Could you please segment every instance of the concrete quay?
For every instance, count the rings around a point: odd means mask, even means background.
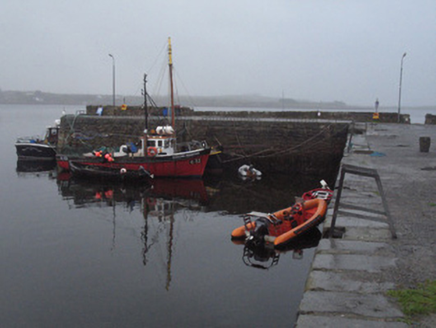
[[[350,152],[346,152],[341,164],[353,165],[378,170],[397,237],[393,239],[384,210],[381,196],[374,178],[346,173],[335,227],[343,231],[342,238],[323,238],[315,252],[314,258],[299,311],[296,328],[315,327],[409,327],[406,323],[400,321],[404,316],[397,304],[385,294],[387,290],[398,288],[412,288],[428,279],[436,279],[436,180],[436,125],[373,124],[367,123],[363,134],[352,136]],[[436,314],[419,319],[413,327],[436,327]],[[430,137],[432,142],[429,152],[420,152],[419,138],[424,136]],[[324,227],[324,231],[330,227],[335,200],[331,204]],[[369,211],[356,210],[354,205],[367,207]]]

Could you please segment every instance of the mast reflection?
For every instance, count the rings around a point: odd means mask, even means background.
[[[74,202],[69,208],[83,208],[97,206],[113,207],[114,211],[113,218],[113,248],[115,248],[115,230],[116,220],[115,207],[121,205],[132,213],[136,208],[140,210],[144,220],[140,235],[142,243],[142,262],[145,267],[148,263],[148,256],[151,249],[157,247],[166,247],[166,279],[165,288],[169,290],[171,282],[171,265],[174,247],[174,236],[175,214],[179,211],[187,209],[191,211],[205,211],[210,198],[202,179],[191,180],[181,179],[156,179],[136,184],[125,184],[117,182],[92,181],[72,178],[67,174],[58,176],[58,191],[67,202]],[[165,246],[158,245],[160,240],[165,240]],[[157,223],[151,226],[151,222]]]

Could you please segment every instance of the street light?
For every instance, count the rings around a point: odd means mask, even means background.
[[[113,106],[115,106],[115,59],[113,55],[111,54],[108,55],[112,58],[113,68],[112,66],[113,70]]]
[[[404,56],[405,58],[406,54],[405,52],[402,56],[401,61],[400,77],[399,88],[399,93],[398,110],[398,123],[400,123],[401,104],[401,96],[402,82],[403,64]]]

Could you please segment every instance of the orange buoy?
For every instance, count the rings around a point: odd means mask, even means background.
[[[113,156],[109,153],[108,153],[107,154],[106,153],[104,157],[108,162],[112,162],[115,160],[111,157]]]
[[[102,151],[95,151],[93,152],[96,157],[102,157]]]

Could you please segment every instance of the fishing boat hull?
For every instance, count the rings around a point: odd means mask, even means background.
[[[58,167],[61,171],[70,171],[70,166],[69,164],[70,160],[76,160],[81,159],[81,157],[64,155],[65,154],[57,154],[56,157],[56,163]]]
[[[276,212],[272,214],[266,214],[253,212],[247,214],[244,218],[244,225],[233,230],[231,235],[233,239],[240,239],[247,238],[247,240],[256,243],[263,243],[268,242],[273,244],[275,248],[281,248],[285,247],[296,238],[306,233],[317,226],[324,221],[327,208],[327,204],[325,200],[321,199],[312,199],[302,203],[298,203],[293,206]]]
[[[19,160],[38,160],[53,161],[56,156],[56,148],[55,146],[43,143],[31,142],[18,142],[15,144],[17,156]]]
[[[168,155],[149,157],[127,157],[116,158],[112,163],[101,158],[80,158],[68,160],[68,156],[59,156],[57,162],[59,167],[66,170],[71,170],[70,163],[74,163],[101,170],[105,168],[119,171],[124,168],[128,171],[135,171],[144,170],[155,177],[171,177],[194,178],[202,177],[204,173],[208,160],[210,152],[210,148],[205,149],[178,153],[172,155]]]

